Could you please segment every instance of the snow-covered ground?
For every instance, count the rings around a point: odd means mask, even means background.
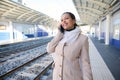
[[[47,44],[45,45],[43,45],[32,49],[28,50],[18,53],[15,55],[14,56],[12,59],[9,59],[5,62],[0,64],[0,75],[4,74],[10,70],[15,68],[27,62],[40,55],[46,52],[46,48]]]
[[[5,78],[4,80],[34,80],[34,79],[38,74],[39,76],[39,72],[40,74],[49,64],[53,62],[53,60],[51,56],[52,55],[47,54],[49,55],[46,55],[42,57],[41,57],[34,62],[30,64],[29,65],[24,67],[20,70]]]

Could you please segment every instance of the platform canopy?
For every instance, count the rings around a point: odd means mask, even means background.
[[[100,19],[105,18],[105,16],[109,13],[114,12],[112,11],[117,9],[115,8],[120,8],[120,0],[73,0],[73,2],[78,13],[80,17],[80,20],[82,24],[93,24],[99,21]]]
[[[15,2],[11,0],[0,0],[0,19],[10,20],[14,22],[25,23],[34,24],[49,25],[54,25],[51,23],[57,23],[57,21],[52,18],[49,17],[49,16],[37,11],[32,9],[25,6],[20,3]]]

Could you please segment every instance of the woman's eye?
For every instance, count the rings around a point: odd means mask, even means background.
[[[66,20],[70,18],[65,18],[60,21],[62,22],[64,20]]]
[[[70,18],[65,18],[68,19]]]

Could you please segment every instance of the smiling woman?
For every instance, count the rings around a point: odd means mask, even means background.
[[[82,34],[80,29],[77,25],[76,23],[76,19],[74,15],[73,14],[69,12],[65,12],[61,17],[61,26],[58,27],[58,34],[54,37],[52,41],[48,43],[47,50],[48,53],[52,53],[54,62],[53,79],[54,80],[93,80],[91,68],[89,57],[89,48],[88,37]],[[62,27],[62,32],[61,30]]]

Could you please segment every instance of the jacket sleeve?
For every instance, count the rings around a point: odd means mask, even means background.
[[[57,34],[48,44],[47,47],[47,52],[50,53],[54,53],[55,51],[55,49],[60,40],[63,38],[63,32],[62,34],[59,30]]]
[[[89,53],[89,47],[88,38],[87,36],[82,46],[81,54],[81,58],[82,70],[83,76],[83,80],[93,80],[92,72],[90,64]]]

